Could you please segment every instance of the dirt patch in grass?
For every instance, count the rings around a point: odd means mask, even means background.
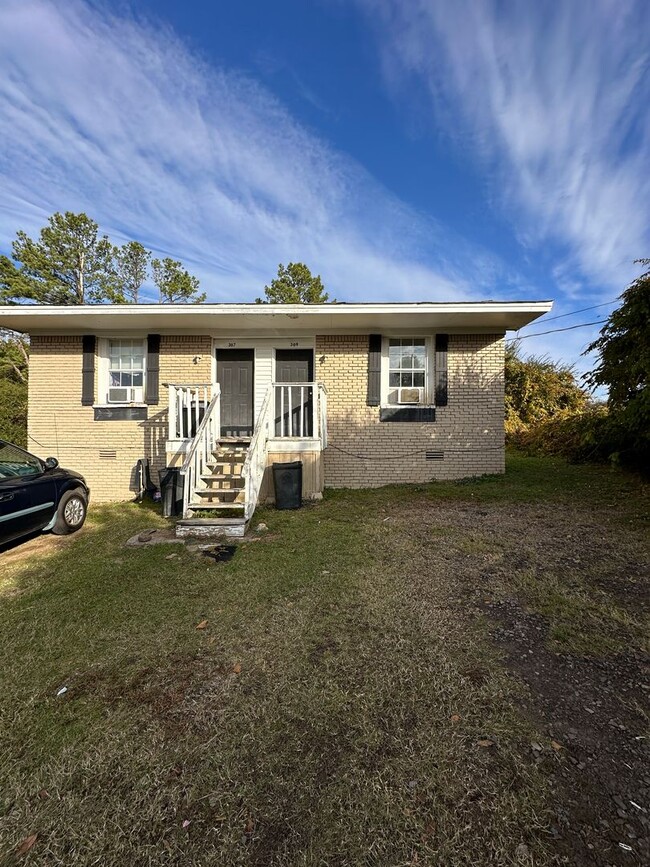
[[[552,787],[549,822],[550,849],[563,863],[591,865],[646,863],[650,860],[650,775],[648,771],[648,658],[647,654],[649,586],[648,547],[641,527],[620,521],[620,515],[610,510],[585,510],[558,504],[552,508],[527,505],[429,503],[422,499],[400,513],[392,527],[403,532],[412,560],[408,569],[429,576],[438,570],[448,572],[462,596],[458,611],[481,613],[508,669],[527,686],[527,692],[518,707],[546,736],[527,748]]]
[[[584,656],[551,651],[548,645],[548,629],[544,619],[523,609],[516,600],[489,605],[489,613],[501,624],[493,631],[494,639],[505,649],[507,663],[530,687],[530,712],[543,720],[548,735],[560,748],[565,761],[551,768],[558,802],[551,831],[556,841],[556,850],[563,853],[571,863],[598,864],[630,864],[630,852],[642,863],[650,862],[650,823],[647,808],[650,792],[647,739],[648,679],[648,657],[639,653]]]
[[[172,729],[176,732],[184,712],[191,715],[184,706],[189,703],[191,694],[196,692],[198,684],[202,691],[233,674],[232,666],[218,660],[216,655],[198,650],[187,654],[174,653],[157,660],[155,665],[151,665],[128,672],[123,665],[113,668],[94,668],[78,674],[72,674],[69,679],[70,685],[62,702],[90,700],[109,706],[128,705],[142,705],[147,707],[152,717],[166,723],[174,722]],[[55,692],[52,687],[47,693]]]
[[[3,572],[17,565],[23,565],[32,558],[43,555],[54,553],[73,541],[70,537],[39,533],[35,535],[0,546],[0,562]]]

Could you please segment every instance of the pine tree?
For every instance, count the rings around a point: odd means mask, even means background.
[[[294,304],[312,304],[328,302],[329,296],[325,291],[320,275],[314,277],[308,267],[302,263],[290,263],[286,267],[281,263],[278,268],[278,277],[272,280],[270,286],[265,286],[266,300],[257,298],[255,303]]]
[[[152,265],[153,280],[159,290],[159,299],[161,303],[201,303],[205,301],[206,297],[205,293],[198,294],[199,280],[182,267],[182,263],[167,257],[161,260],[153,259]]]
[[[147,279],[151,254],[143,245],[136,241],[129,241],[122,246],[113,248],[113,259],[109,299],[116,303],[138,303],[140,289]]]
[[[106,236],[98,237],[98,225],[84,213],[77,214],[70,212],[63,214],[57,212],[48,219],[48,224],[40,232],[38,240],[31,239],[24,231],[19,231],[12,246],[13,258],[18,266],[6,257],[0,257],[0,298],[6,303],[19,303],[30,301],[42,304],[73,305],[105,300],[110,290],[110,278],[112,259],[112,246]]]

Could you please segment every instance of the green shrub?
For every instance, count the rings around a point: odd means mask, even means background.
[[[641,437],[630,434],[629,426],[621,413],[609,411],[605,405],[596,405],[576,414],[565,411],[527,428],[521,428],[507,437],[509,444],[528,454],[560,456],[572,462],[595,462],[610,463],[647,474],[650,467],[650,431]]]
[[[27,447],[27,384],[7,378],[0,377],[0,439],[4,439],[23,447]]]
[[[588,394],[577,384],[572,367],[544,357],[530,356],[526,358],[521,358],[518,342],[507,344],[505,358],[505,430],[507,436],[517,436],[531,427],[544,422],[548,419],[584,411],[589,405]]]

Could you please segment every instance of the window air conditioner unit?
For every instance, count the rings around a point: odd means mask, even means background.
[[[108,391],[108,403],[140,403],[143,399],[143,387],[110,387]]]
[[[422,402],[423,394],[423,389],[419,387],[402,387],[398,389],[397,400],[398,404],[419,404]]]

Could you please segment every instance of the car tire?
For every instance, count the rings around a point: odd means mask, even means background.
[[[82,490],[76,489],[67,492],[62,496],[59,502],[55,524],[52,529],[53,533],[59,535],[66,535],[75,532],[81,528],[85,521],[87,509],[87,501]]]

